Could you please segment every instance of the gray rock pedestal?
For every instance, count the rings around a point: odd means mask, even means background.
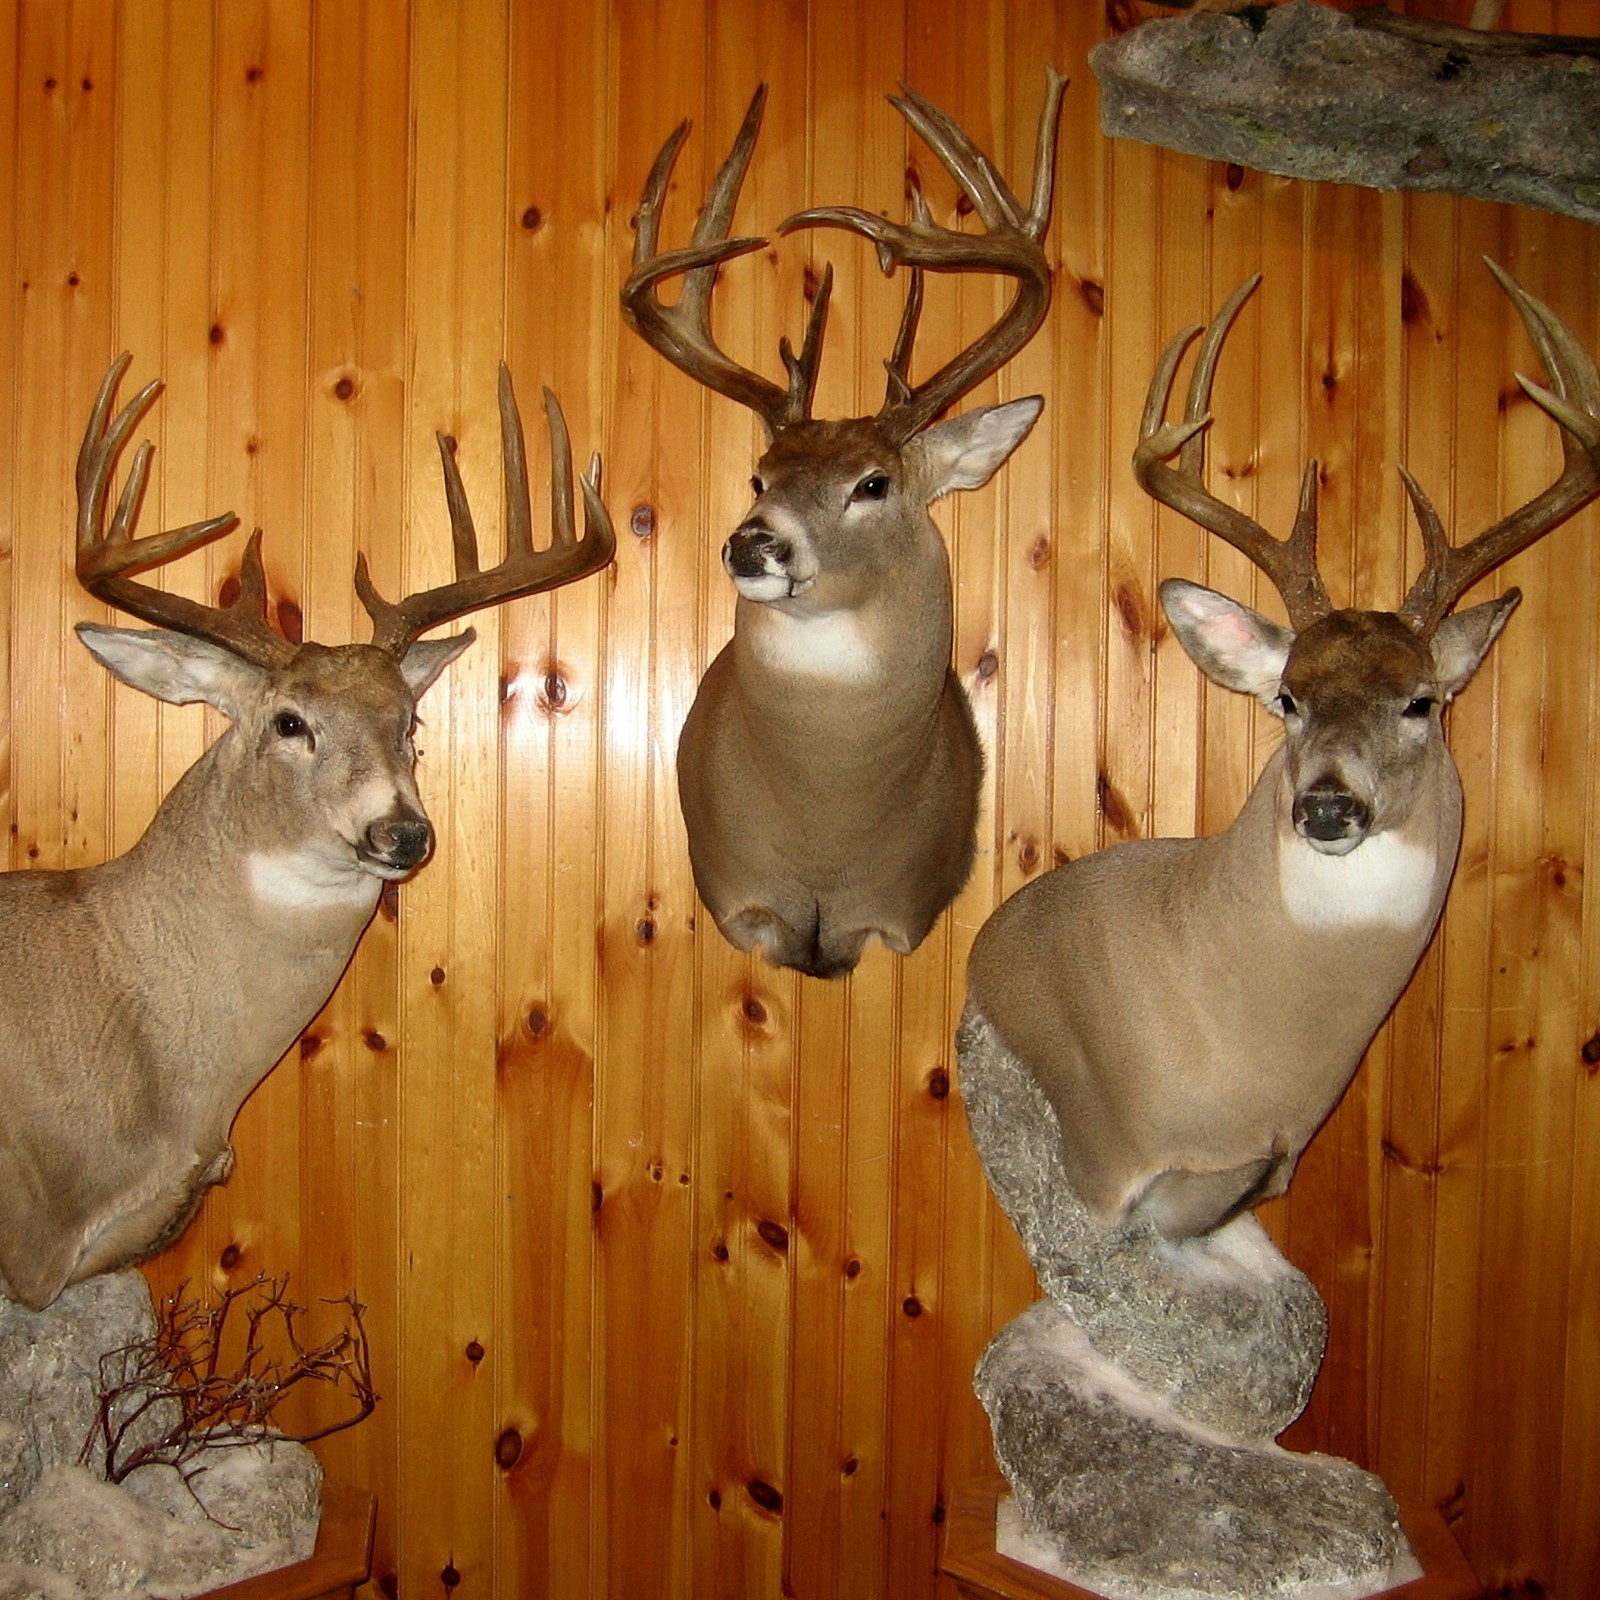
[[[1002,1531],[1002,1552],[1119,1600],[1282,1599],[1297,1595],[1353,1597],[1372,1594],[1420,1574],[1399,1527],[1398,1509],[1380,1479],[1339,1458],[1286,1452],[1272,1441],[1304,1408],[1323,1357],[1326,1311],[1312,1284],[1283,1258],[1253,1217],[1239,1217],[1203,1240],[1168,1244],[1144,1221],[1106,1229],[1077,1200],[1062,1169],[1056,1116],[1044,1093],[970,1005],[957,1034],[961,1095],[988,1180],[1019,1234],[1047,1296],[1001,1330],[980,1359],[974,1386],[991,1420],[997,1459],[1012,1489],[1017,1525]]]

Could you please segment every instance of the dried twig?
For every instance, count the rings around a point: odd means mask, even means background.
[[[327,1303],[347,1306],[350,1320],[340,1332],[321,1345],[307,1348],[298,1326],[305,1309],[286,1298],[287,1279],[262,1278],[227,1291],[211,1307],[184,1298],[185,1285],[161,1302],[154,1334],[101,1356],[101,1388],[97,1416],[79,1458],[86,1465],[99,1450],[106,1480],[119,1483],[140,1465],[163,1464],[176,1468],[187,1482],[204,1467],[195,1463],[203,1452],[273,1439],[309,1443],[357,1423],[370,1414],[378,1397],[372,1385],[369,1347],[362,1319],[365,1308],[350,1295]],[[275,1424],[274,1413],[290,1391],[305,1382],[327,1384],[351,1397],[353,1413],[310,1432],[294,1433]],[[235,1306],[245,1321],[237,1360],[223,1365]]]

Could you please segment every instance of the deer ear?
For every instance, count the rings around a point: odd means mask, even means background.
[[[924,480],[927,504],[952,491],[977,488],[983,485],[1026,437],[1043,409],[1042,397],[1034,396],[970,412],[926,428],[906,445],[905,455]]]
[[[475,630],[469,627],[464,632],[441,639],[414,642],[407,650],[399,664],[401,672],[415,699],[420,699],[447,666],[468,648],[476,638]]]
[[[1499,598],[1445,616],[1436,627],[1430,642],[1441,699],[1447,701],[1460,691],[1472,677],[1494,643],[1520,600],[1520,590],[1512,588]]]
[[[75,631],[88,650],[122,682],[171,704],[205,702],[235,720],[243,704],[269,679],[267,670],[212,642],[164,629],[125,629],[80,622]]]
[[[1168,578],[1160,587],[1161,604],[1184,650],[1206,676],[1221,687],[1252,695],[1269,705],[1276,699],[1294,634],[1271,620],[1211,589],[1181,580]]]

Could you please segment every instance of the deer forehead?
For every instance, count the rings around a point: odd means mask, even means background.
[[[269,712],[285,700],[304,710],[313,708],[356,725],[369,723],[376,727],[397,721],[409,724],[416,702],[393,656],[369,644],[330,646],[303,644],[289,664],[271,677],[264,690],[263,708]]]
[[[1331,715],[1357,714],[1367,706],[1408,699],[1434,678],[1434,663],[1427,643],[1391,612],[1336,611],[1303,629],[1296,637],[1281,677],[1285,689],[1296,698],[1315,704],[1319,712]]]
[[[778,483],[854,481],[874,469],[899,474],[903,459],[901,450],[873,418],[795,422],[779,430],[758,463],[758,472],[769,487]]]

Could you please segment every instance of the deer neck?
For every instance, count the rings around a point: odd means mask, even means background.
[[[160,947],[177,951],[176,964],[192,970],[183,978],[201,992],[213,985],[238,997],[243,1028],[265,1039],[283,1037],[282,1049],[332,991],[375,909],[381,885],[378,879],[349,867],[342,872],[308,854],[262,851],[252,836],[249,819],[229,780],[231,728],[178,780],[137,845],[115,862],[116,892],[136,926],[138,905],[182,907],[164,914],[162,928],[150,930]],[[239,987],[229,989],[235,964],[239,967]],[[189,886],[180,896],[171,894],[175,883]]]
[[[789,618],[768,611],[738,629],[728,648],[734,660],[730,686],[760,764],[784,793],[832,795],[834,802],[899,787],[925,772],[942,737],[941,703],[947,694],[949,635],[943,632],[937,650],[895,635],[868,612],[843,612],[824,617]]]

